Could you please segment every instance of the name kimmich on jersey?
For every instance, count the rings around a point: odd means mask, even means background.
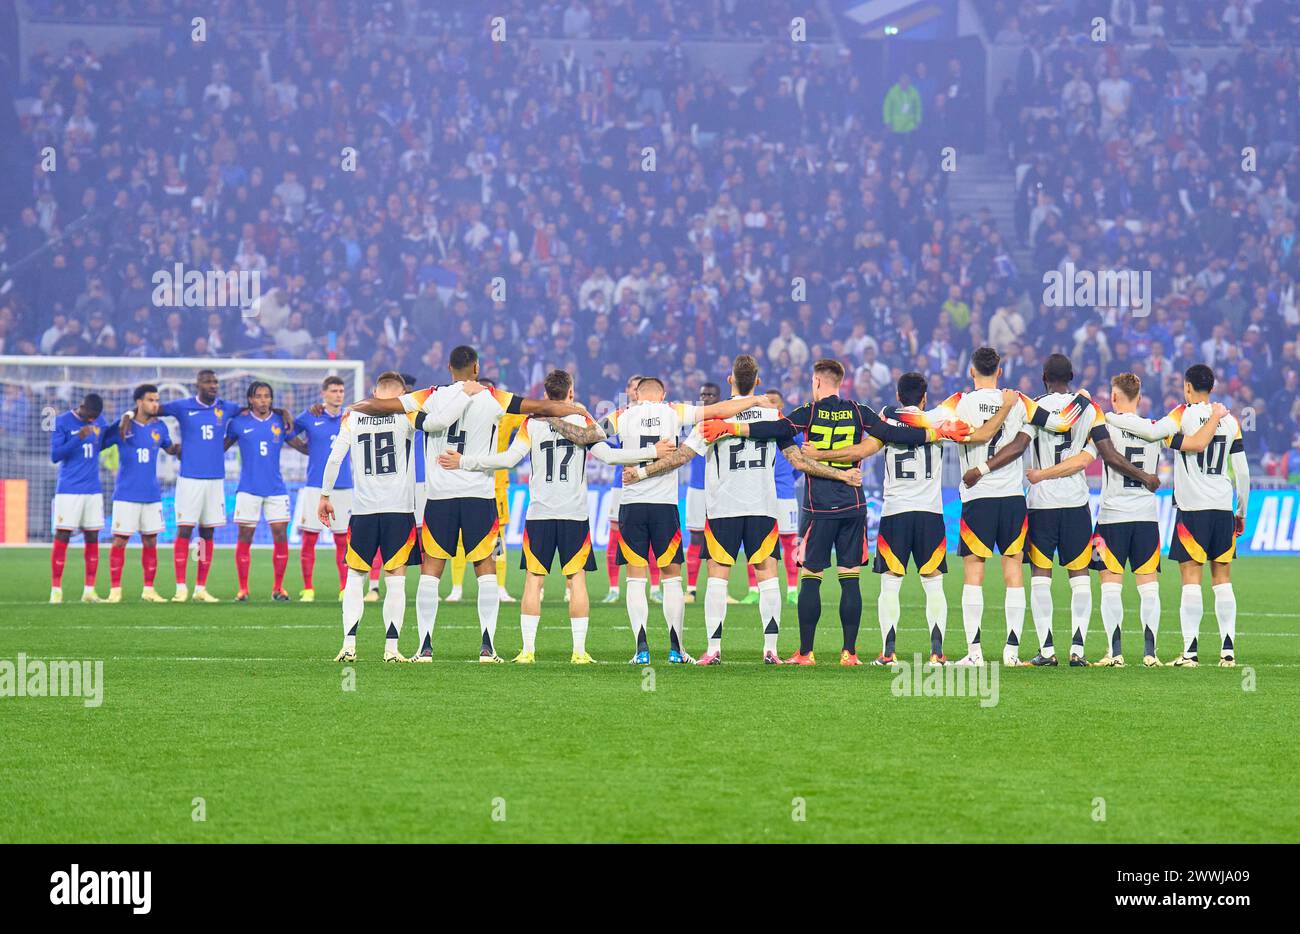
[[[775,440],[743,437],[726,437],[709,446],[696,426],[684,443],[701,456],[704,464],[705,511],[709,519],[749,516],[769,516],[777,519],[777,498],[775,484],[775,465],[778,454]],[[728,418],[728,422],[743,423],[777,421],[779,416],[774,409],[755,407]]]

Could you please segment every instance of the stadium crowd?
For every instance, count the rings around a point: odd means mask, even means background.
[[[991,116],[1017,182],[1015,230],[999,230],[989,213],[954,217],[937,155],[962,116],[947,103],[951,83],[917,68],[908,78],[920,105],[914,120],[886,124],[886,107],[851,54],[775,40],[764,48],[739,90],[690,57],[680,40],[720,29],[738,5],[639,4],[645,24],[622,2],[507,4],[538,36],[639,35],[656,40],[653,53],[548,61],[523,29],[506,42],[479,41],[452,26],[479,15],[460,3],[414,15],[405,3],[367,7],[217,4],[258,24],[295,14],[311,23],[278,33],[228,24],[194,44],[183,16],[167,19],[161,39],[99,57],[80,42],[35,54],[19,102],[23,145],[32,165],[30,198],[0,237],[0,262],[13,262],[52,242],[0,298],[0,353],[64,355],[362,357],[372,372],[393,368],[437,379],[453,344],[478,345],[487,377],[534,395],[552,366],[577,373],[579,398],[591,405],[616,397],[629,373],[659,372],[675,397],[692,397],[744,350],[792,400],[806,397],[810,360],[837,356],[854,372],[853,393],[877,405],[890,400],[897,375],[914,368],[930,375],[932,401],[966,387],[969,352],[987,341],[1004,351],[1011,385],[1038,394],[1042,359],[1056,350],[1072,356],[1081,385],[1102,397],[1112,373],[1138,372],[1156,415],[1179,403],[1185,366],[1204,360],[1219,374],[1222,400],[1244,417],[1249,455],[1297,472],[1284,455],[1300,445],[1296,221],[1300,92],[1294,47],[1254,44],[1296,29],[1272,4],[1230,0],[1217,19],[1239,51],[1207,68],[1160,38],[1093,43],[1059,18],[1064,4],[982,5],[1000,41],[1027,41],[1016,76],[998,92]],[[1040,276],[1068,261],[1083,269],[1151,269],[1156,303],[1145,318],[1123,308],[1046,308]],[[265,294],[252,308],[155,308],[150,275],[179,261],[189,268],[258,270]],[[779,20],[774,4],[759,4],[736,31]],[[104,5],[54,0],[36,6],[91,15]],[[1178,2],[1165,4],[1165,28],[1182,21]],[[40,151],[57,150],[58,170],[42,171]],[[132,11],[161,17],[156,1],[138,0]],[[591,23],[573,32],[572,8],[585,8]],[[1255,147],[1256,166],[1243,171],[1243,147]],[[413,28],[437,39],[395,38]]]

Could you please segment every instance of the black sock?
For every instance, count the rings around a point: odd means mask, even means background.
[[[1111,645],[1111,655],[1118,656],[1122,655],[1121,642],[1121,627],[1117,626],[1112,636]]]
[[[1144,627],[1144,655],[1155,656],[1155,644],[1156,642],[1155,635],[1149,627]]]
[[[800,636],[800,654],[805,655],[813,651],[814,639],[818,621],[821,614],[820,577],[804,576],[800,582],[797,605]]]
[[[648,652],[648,645],[645,628],[643,627],[637,631],[636,639],[637,653]]]
[[[841,593],[839,608],[840,619],[843,632],[843,649],[852,653],[856,653],[856,640],[861,622],[862,608],[862,600],[860,586],[860,576],[856,571],[851,574],[842,575],[840,579]]]
[[[942,654],[942,644],[943,638],[938,626],[931,627],[931,650],[932,654],[938,655]]]

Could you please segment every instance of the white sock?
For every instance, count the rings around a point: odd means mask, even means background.
[[[1018,656],[1022,639],[1026,604],[1025,591],[1023,587],[1009,587],[1005,589],[1004,606],[1007,628],[1007,649]]]
[[[1218,624],[1222,657],[1235,657],[1236,623],[1237,607],[1233,585],[1229,582],[1212,586],[1215,599],[1215,613]]]
[[[685,651],[682,647],[683,628],[685,609],[685,597],[681,577],[666,578],[662,580],[663,611],[670,634],[670,640],[674,642],[679,651]]]
[[[1161,610],[1160,592],[1158,581],[1138,585],[1137,589],[1140,600],[1140,621],[1143,629],[1144,647],[1144,654],[1155,655]]]
[[[763,628],[764,642],[764,652],[776,653],[779,632],[782,600],[779,580],[775,577],[758,582],[760,620]],[[725,593],[723,604],[725,609]]]
[[[405,575],[386,575],[385,592],[382,610],[386,633],[386,651],[396,652],[403,624],[406,604],[406,588]]]
[[[437,617],[439,601],[439,578],[432,575],[421,574],[418,582],[416,598],[416,609],[419,645],[417,654],[422,654],[427,651],[431,652],[431,638]]]
[[[536,615],[520,614],[520,624],[522,639],[522,652],[531,653],[535,652],[535,643],[540,617]]]
[[[1085,575],[1068,579],[1071,592],[1071,622],[1072,640],[1071,651],[1081,657],[1085,655],[1084,648],[1089,625],[1093,602],[1090,577]]]
[[[1106,654],[1118,656],[1122,653],[1120,647],[1120,633],[1122,626],[1124,612],[1122,598],[1122,584],[1117,582],[1103,582],[1100,586],[1101,595],[1100,611],[1107,642]]]
[[[1054,656],[1054,643],[1052,633],[1052,623],[1054,610],[1052,592],[1052,582],[1050,577],[1031,577],[1031,613],[1040,647],[1039,653],[1043,656],[1049,658]]]
[[[728,581],[724,578],[716,578],[709,576],[705,583],[704,612],[707,641],[707,653],[720,652],[723,627],[726,614]]]
[[[589,622],[589,617],[573,617],[571,620],[571,628],[573,644],[573,654],[580,654],[586,653],[585,642],[588,630]]]
[[[496,655],[495,635],[500,604],[500,596],[498,583],[495,573],[488,573],[477,578],[478,587],[477,606],[482,636],[481,654]]]
[[[981,638],[981,625],[984,599],[981,585],[964,584],[962,594],[962,609],[963,625],[968,646],[968,654],[977,657],[982,657]]]
[[[898,622],[901,614],[899,596],[903,578],[892,574],[881,574],[880,579],[881,587],[878,599],[878,619],[882,642],[882,656],[894,654],[895,648]]]
[[[1182,588],[1180,608],[1180,621],[1184,645],[1184,654],[1193,657],[1197,656],[1199,628],[1203,612],[1203,597],[1201,585],[1197,584],[1184,584]]]
[[[647,594],[647,578],[628,578],[626,590],[626,603],[629,620],[636,644],[636,652],[648,649],[648,638],[647,629],[649,612]]]
[[[931,651],[936,654],[942,654],[942,646],[946,633],[946,623],[948,610],[942,575],[937,575],[930,577],[924,577],[921,581],[926,600],[926,617],[931,643]]]
[[[342,620],[345,649],[354,650],[358,625],[364,610],[364,590],[368,572],[360,572],[349,569],[344,591],[344,598],[342,604]]]

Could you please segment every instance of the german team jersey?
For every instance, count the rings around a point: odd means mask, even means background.
[[[59,465],[56,493],[65,494],[90,494],[103,493],[99,473],[99,457],[108,423],[102,414],[89,423],[85,421],[73,411],[66,411],[55,419],[51,440],[50,455],[51,461]],[[83,437],[78,437],[79,433],[88,424],[92,429]]]
[[[308,463],[306,486],[319,488],[322,483],[325,467],[333,443],[340,429],[343,411],[333,416],[327,410],[315,416],[310,410],[305,410],[296,417],[293,427],[294,435],[306,437],[308,445]],[[338,477],[334,485],[334,489],[350,489],[352,484],[350,463],[346,458],[340,468]]]
[[[161,489],[157,473],[158,452],[171,446],[172,442],[167,424],[158,418],[148,422],[135,422],[128,437],[121,436],[119,424],[110,425],[105,433],[103,445],[107,447],[115,445],[119,448],[119,472],[113,493],[113,502],[156,503],[161,501]]]
[[[445,500],[463,498],[495,499],[495,484],[493,475],[474,471],[446,470],[437,463],[438,456],[446,450],[455,449],[463,456],[485,457],[497,451],[497,436],[501,419],[508,414],[519,414],[522,399],[500,389],[485,389],[470,398],[459,417],[446,428],[426,432],[425,450],[426,496],[428,500]],[[463,393],[458,382],[444,387],[431,388],[402,395],[400,399],[406,412],[429,415],[439,411],[447,402],[447,391]],[[417,418],[416,425],[423,430],[424,421]]]
[[[833,395],[798,407],[786,417],[774,422],[756,422],[750,425],[750,438],[773,438],[781,451],[792,445],[797,434],[804,433],[812,444],[820,450],[835,450],[856,445],[868,434],[883,441],[907,444],[923,444],[931,437],[926,429],[888,424],[869,406]],[[862,489],[828,478],[807,476],[804,489],[803,507],[811,513],[852,515],[865,512],[865,499]],[[845,470],[857,467],[853,462],[832,462],[829,466]]]
[[[775,440],[733,436],[723,436],[710,446],[696,426],[684,443],[701,456],[692,460],[703,465],[705,477],[705,514],[708,519],[755,516],[777,517],[777,497],[774,475],[777,452]],[[734,423],[774,422],[780,418],[775,409],[754,407],[725,420]]]
[[[415,508],[414,442],[416,413],[366,415],[351,410],[342,421],[332,445],[329,460],[334,465],[350,460],[353,484],[352,510],[353,516],[389,513],[412,513]],[[322,494],[331,495],[335,487],[332,475],[338,472],[327,467],[322,480]]]
[[[942,439],[920,444],[907,445],[892,443],[886,445],[882,454],[884,458],[884,473],[882,517],[908,512],[942,513]],[[895,410],[899,413],[911,413],[925,416],[927,420],[942,420],[950,414],[946,409],[936,409],[924,413],[914,405]],[[888,420],[896,411],[887,407],[882,414]]]
[[[236,442],[240,455],[241,466],[237,491],[259,496],[276,496],[288,494],[280,466],[280,456],[285,440],[293,435],[292,426],[286,426],[279,414],[273,411],[264,418],[259,418],[250,411],[231,419],[227,429],[227,436]]]
[[[1097,518],[1097,524],[1128,522],[1158,522],[1157,495],[1134,479],[1125,476],[1105,465],[1103,471],[1100,505]],[[1112,413],[1106,416],[1112,439],[1121,455],[1140,470],[1152,474],[1157,472],[1164,439],[1151,440],[1145,436],[1151,433],[1155,423],[1134,413]],[[1127,429],[1125,425],[1143,433],[1142,436]]]
[[[676,441],[684,427],[693,427],[699,420],[699,407],[691,404],[656,401],[640,401],[606,416],[604,424],[607,435],[620,437],[623,447],[647,448],[664,439]],[[638,503],[656,503],[674,505],[678,503],[678,479],[674,471],[641,480],[624,488],[621,501],[623,505]]]
[[[1230,413],[1220,420],[1208,445],[1202,451],[1193,453],[1179,450],[1185,437],[1196,433],[1210,418],[1211,406],[1204,402],[1179,406],[1168,415],[1177,424],[1177,430],[1169,437],[1168,444],[1178,452],[1174,458],[1174,478],[1173,495],[1175,506],[1182,511],[1233,511],[1234,486],[1229,476],[1228,463],[1230,455],[1243,452],[1244,446],[1240,425]]]
[[[1075,425],[1063,432],[1052,432],[1045,428],[1029,426],[1033,467],[1041,469],[1051,467],[1083,451],[1087,451],[1095,458],[1097,454],[1096,442],[1109,439],[1104,415],[1094,403],[1083,411]],[[1088,480],[1082,470],[1068,476],[1046,480],[1030,486],[1027,495],[1028,509],[1070,508],[1089,504]],[[1039,407],[1057,415],[1074,402],[1076,396],[1071,393],[1049,393],[1035,400]]]
[[[224,459],[224,441],[229,423],[240,411],[241,405],[220,398],[207,406],[194,397],[171,400],[161,406],[160,414],[177,419],[179,439],[181,444],[181,477],[196,479],[223,479],[225,474]]]

